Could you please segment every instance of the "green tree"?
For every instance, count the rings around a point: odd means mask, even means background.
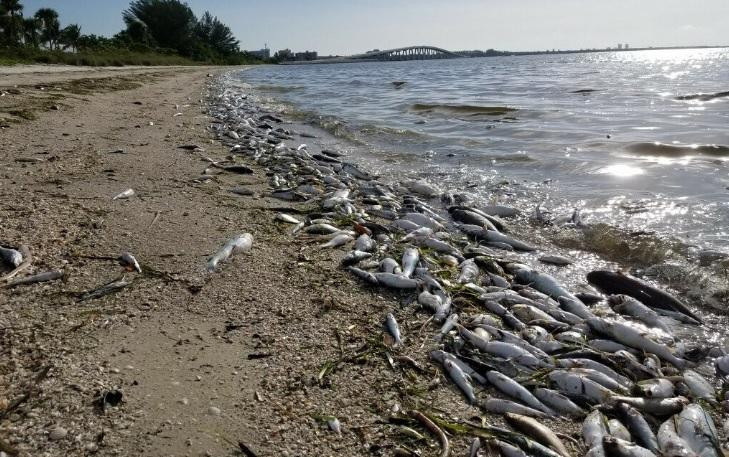
[[[26,45],[31,46],[38,48],[40,44],[40,21],[34,17],[32,17],[23,19],[23,40]]]
[[[20,39],[22,28],[22,14],[23,6],[19,0],[0,0],[0,14],[2,14],[2,26],[5,42],[10,45],[17,45],[20,43]]]
[[[59,36],[59,41],[64,47],[64,49],[71,48],[74,52],[78,51],[78,46],[81,35],[81,27],[76,24],[71,24],[61,29]]]
[[[149,35],[156,45],[165,48],[174,49],[184,55],[189,55],[194,46],[194,29],[197,21],[194,14],[188,5],[177,0],[133,0],[128,9],[123,12],[123,18],[127,26],[127,36],[131,39],[136,38],[130,29],[140,23],[144,25]]]
[[[239,46],[239,42],[235,37],[229,27],[221,22],[217,17],[213,17],[207,10],[197,23],[195,29],[195,34],[202,43],[224,56],[231,55],[240,52]]]
[[[41,40],[46,43],[48,48],[52,50],[60,37],[60,26],[58,13],[54,10],[50,8],[41,8],[35,13],[35,17],[40,22]]]

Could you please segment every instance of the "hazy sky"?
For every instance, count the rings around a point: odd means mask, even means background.
[[[271,49],[316,50],[323,54],[352,54],[376,48],[383,49],[419,44],[428,44],[455,50],[492,48],[506,50],[572,49],[614,46],[618,43],[630,43],[631,47],[677,45],[729,44],[729,0],[392,0],[188,0],[197,15],[208,9],[228,24],[246,49],[259,49],[267,43]],[[60,11],[62,23],[79,22],[84,33],[113,35],[122,28],[121,11],[128,6],[129,0],[22,0],[28,14],[45,5]]]

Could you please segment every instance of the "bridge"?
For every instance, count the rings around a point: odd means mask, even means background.
[[[441,48],[430,46],[412,46],[380,51],[372,51],[362,54],[352,56],[348,59],[357,60],[392,61],[420,60],[462,58],[463,56],[446,50]]]
[[[442,59],[464,58],[469,56],[461,55],[438,47],[421,45],[385,50],[380,50],[370,51],[366,53],[344,57],[326,58],[308,61],[297,61],[282,62],[280,63],[290,65],[313,64],[346,63],[364,62],[387,61],[429,60]]]

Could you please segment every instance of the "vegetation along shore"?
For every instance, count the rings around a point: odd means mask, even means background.
[[[235,65],[260,63],[259,59],[240,50],[239,44],[228,26],[207,11],[198,19],[188,5],[180,1],[156,0],[134,0],[122,14],[126,28],[110,38],[85,34],[78,24],[65,24],[53,8],[42,8],[31,14],[26,11],[20,0],[3,0],[0,4],[0,65],[31,63],[99,66],[144,65],[181,65],[218,64]]]

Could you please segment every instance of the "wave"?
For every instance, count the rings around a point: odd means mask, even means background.
[[[672,145],[655,142],[642,142],[632,144],[627,146],[626,150],[636,154],[669,157],[678,157],[695,156],[699,155],[717,157],[729,157],[729,146],[711,144],[703,145]]]
[[[288,93],[304,89],[304,87],[300,86],[282,86],[265,84],[263,85],[255,86],[255,89],[267,92],[274,93]]]
[[[686,101],[698,100],[701,101],[710,101],[719,98],[729,97],[729,91],[722,91],[724,92],[708,93],[699,93],[695,94],[683,95],[675,97],[675,100]]]
[[[451,116],[466,116],[470,117],[491,116],[504,116],[518,110],[515,108],[496,106],[457,105],[445,104],[431,104],[417,103],[410,106],[410,111],[423,115],[432,114],[437,114]]]
[[[381,134],[390,135],[409,138],[423,138],[428,136],[428,135],[407,129],[396,128],[383,126],[373,125],[363,125],[359,130],[365,134],[372,135]]]

